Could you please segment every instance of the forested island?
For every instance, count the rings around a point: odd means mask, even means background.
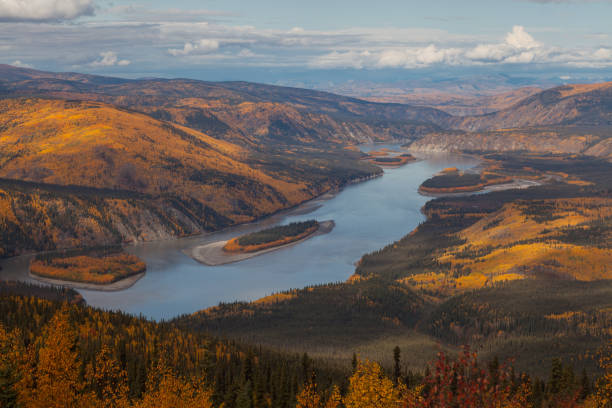
[[[218,241],[198,246],[190,250],[186,253],[199,262],[212,266],[221,265],[240,261],[272,251],[291,246],[316,235],[328,233],[334,228],[335,224],[332,220],[321,221],[309,220],[270,228],[247,234],[225,241]]]
[[[417,160],[415,157],[408,153],[397,154],[397,152],[390,151],[389,149],[381,149],[381,151],[377,151],[371,152],[366,156],[362,159],[374,164],[384,167],[398,167],[403,165]]]
[[[319,227],[319,223],[315,220],[310,220],[301,222],[294,222],[287,225],[279,226],[248,234],[229,240],[223,248],[224,251],[232,253],[251,253],[291,243],[307,237],[317,231]]]
[[[441,194],[456,193],[475,192],[483,189],[488,186],[499,184],[509,183],[514,180],[510,177],[491,172],[475,173],[464,172],[454,168],[448,168],[433,177],[426,180],[419,188],[419,192],[426,194]]]
[[[63,283],[70,282],[89,285],[88,288],[115,284],[132,277],[143,274],[146,270],[146,263],[136,256],[126,253],[119,247],[71,250],[54,253],[45,253],[37,255],[30,264],[30,272],[33,277],[53,283]],[[119,289],[124,287],[121,285],[114,289]],[[129,285],[136,281],[130,280]]]

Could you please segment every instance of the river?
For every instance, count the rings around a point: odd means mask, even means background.
[[[147,274],[129,289],[115,292],[80,290],[89,305],[136,314],[159,320],[197,311],[224,302],[253,300],[275,292],[312,285],[346,280],[355,270],[354,264],[364,254],[381,248],[397,240],[415,228],[424,218],[420,210],[429,198],[419,195],[417,189],[424,180],[445,167],[471,168],[479,163],[470,157],[449,155],[434,157],[411,163],[399,168],[387,169],[382,177],[348,186],[336,194],[330,194],[305,204],[299,208],[253,223],[206,235],[175,240],[145,243],[127,247],[127,251],[137,255],[147,262]],[[336,225],[330,233],[314,237],[294,246],[268,253],[237,263],[212,267],[200,264],[183,253],[184,249],[209,242],[226,239],[269,226],[307,219],[334,220]],[[27,267],[30,257],[24,256],[2,261],[1,279],[33,281],[27,275]],[[361,146],[364,151],[385,146]]]

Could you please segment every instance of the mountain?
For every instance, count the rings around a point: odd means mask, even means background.
[[[210,82],[182,79],[164,79],[126,80],[78,74],[56,74],[1,65],[0,96],[8,97],[31,96],[100,101],[146,113],[159,119],[173,122],[199,130],[212,136],[257,149],[263,144],[286,144],[316,145],[334,143],[354,143],[417,138],[447,122],[451,116],[436,109],[397,104],[380,104],[318,91],[241,82]]]
[[[487,152],[496,151],[529,151],[543,153],[581,154],[612,159],[612,147],[611,128],[606,126],[542,126],[524,128],[469,132],[463,131],[449,131],[433,132],[414,142],[409,146],[415,151],[428,152],[473,151]]]
[[[543,90],[539,87],[529,86],[517,88],[508,84],[496,83],[491,80],[477,83],[466,83],[462,80],[430,83],[421,80],[416,83],[393,83],[389,84],[353,81],[340,85],[323,88],[331,92],[354,97],[374,102],[406,104],[416,106],[425,106],[435,108],[456,116],[478,115],[498,111],[511,106],[525,98]]]
[[[312,154],[286,151],[284,156],[258,153],[189,128],[155,119],[147,115],[98,102],[32,98],[0,99],[0,224],[5,255],[18,253],[24,249],[49,249],[155,239],[191,234],[248,221],[303,202],[357,177],[367,177],[381,170],[357,160],[359,154],[343,150]]]
[[[448,127],[456,130],[432,132],[410,144],[413,149],[423,151],[450,151],[457,150],[488,151],[516,151],[521,150],[548,153],[576,153],[608,158],[612,157],[612,82],[596,84],[568,85],[543,91],[528,97],[508,108],[493,113],[477,116],[453,117],[448,123]]]
[[[552,125],[593,126],[612,126],[612,81],[607,83],[567,85],[546,90],[531,96],[510,107],[497,112],[484,115],[453,118],[449,123],[451,127],[468,131],[477,131]]]

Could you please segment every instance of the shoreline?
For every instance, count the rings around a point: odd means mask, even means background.
[[[208,266],[217,266],[239,262],[248,259],[274,251],[280,250],[286,248],[296,245],[315,236],[326,234],[332,231],[335,226],[334,220],[319,221],[319,228],[312,233],[298,240],[285,244],[253,252],[245,253],[227,253],[223,249],[228,240],[217,241],[210,243],[183,250],[184,253],[198,262]]]
[[[444,197],[463,196],[478,194],[482,194],[497,191],[501,191],[513,189],[524,189],[541,185],[545,183],[539,181],[520,179],[516,179],[510,183],[492,184],[484,187],[477,190],[452,192],[441,192],[437,193],[424,191],[419,187],[418,192],[421,196],[436,198]]]
[[[215,231],[204,231],[197,233],[180,236],[142,241],[122,243],[116,244],[125,249],[150,243],[173,242],[185,239],[201,238],[215,234],[226,232],[232,229],[246,226],[279,216],[288,215],[304,215],[315,211],[322,206],[318,202],[332,199],[347,186],[357,184],[382,177],[384,174],[384,170],[379,173],[375,173],[368,176],[358,177],[347,181],[341,185],[330,189],[290,207],[280,209],[272,213],[266,214],[262,216],[246,222],[230,225]],[[52,254],[58,252],[58,250],[47,250],[43,251],[33,251],[20,253],[19,255],[2,258],[0,256],[0,276],[2,271],[2,262],[8,260],[47,254]],[[39,280],[34,275],[30,277]],[[76,248],[66,248],[70,250]]]
[[[105,292],[111,292],[125,290],[132,286],[143,277],[145,276],[146,272],[142,272],[108,284],[98,284],[83,282],[61,280],[59,279],[48,278],[36,275],[28,271],[28,276],[37,281],[42,282],[56,286],[68,287],[68,288],[100,291]]]

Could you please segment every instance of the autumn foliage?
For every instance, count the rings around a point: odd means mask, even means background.
[[[57,407],[134,408],[231,407],[368,408],[496,408],[609,407],[612,387],[610,356],[611,347],[602,351],[601,360],[603,375],[596,383],[592,393],[589,379],[578,381],[559,363],[553,363],[551,378],[546,383],[523,374],[515,374],[511,361],[501,365],[495,360],[484,365],[467,347],[455,358],[441,352],[423,374],[406,374],[399,365],[399,349],[394,381],[377,362],[356,359],[353,371],[349,378],[336,376],[331,384],[328,379],[317,383],[314,364],[305,354],[299,366],[293,366],[283,359],[277,368],[268,364],[266,356],[232,352],[233,343],[208,343],[188,332],[178,330],[167,324],[158,324],[79,306],[53,303],[41,298],[2,298],[4,315],[0,317],[0,407]],[[281,379],[293,376],[298,369],[305,381],[300,387],[291,379],[292,386],[268,394],[268,387]],[[52,315],[38,334],[32,328],[48,314]],[[13,320],[25,311],[37,319],[29,322]],[[132,364],[143,356],[148,362],[139,368]],[[238,383],[227,383],[228,376],[234,370]],[[254,375],[261,365],[265,368],[261,375]]]
[[[319,227],[318,222],[313,220],[297,223],[292,223],[288,225],[276,227],[235,238],[228,241],[223,248],[224,251],[229,252],[247,253],[259,251],[295,242],[307,237],[317,231]]]
[[[63,257],[53,257],[49,259],[37,259],[33,260],[30,266],[30,273],[43,277],[61,280],[100,284],[109,284],[139,273],[143,273],[146,269],[146,264],[141,260],[137,256],[125,253],[120,253],[100,257],[83,255]]]

